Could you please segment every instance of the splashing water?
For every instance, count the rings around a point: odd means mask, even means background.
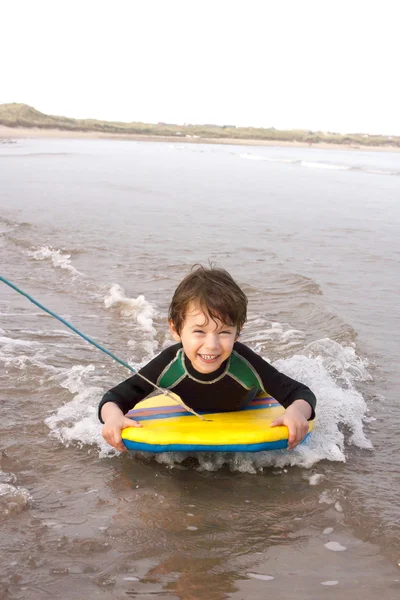
[[[195,453],[199,470],[216,471],[226,465],[233,471],[249,473],[257,473],[268,467],[298,466],[309,469],[321,460],[346,462],[346,443],[365,449],[371,449],[372,445],[365,435],[363,429],[363,421],[368,410],[362,395],[354,388],[353,381],[358,381],[362,374],[366,380],[370,377],[365,366],[352,348],[344,347],[331,340],[321,340],[312,345],[314,357],[299,355],[277,361],[274,365],[286,374],[307,384],[314,390],[318,399],[318,411],[314,430],[309,439],[292,451],[280,450],[255,453]],[[46,421],[54,436],[66,445],[73,443],[98,445],[100,456],[109,456],[117,453],[103,441],[100,435],[100,426],[97,420],[97,406],[102,393],[99,388],[85,385],[85,379],[94,369],[94,365],[87,367],[77,367],[63,372],[63,376],[57,375],[60,385],[76,395],[71,401],[62,407]],[[189,453],[163,453],[155,455],[140,453],[144,456],[153,458],[159,463],[172,467],[180,464],[188,458]],[[332,355],[332,348],[335,348],[335,367],[330,370],[328,356]],[[344,424],[351,433],[347,440],[342,430]],[[310,345],[304,350],[310,354]],[[338,370],[338,363],[342,364],[342,370]],[[315,354],[318,346],[321,354]],[[345,379],[346,386],[342,387]]]
[[[0,516],[6,517],[20,513],[28,505],[31,500],[31,497],[27,489],[16,487],[7,483],[0,483]]]
[[[142,329],[154,335],[156,334],[153,324],[153,318],[155,315],[154,307],[147,301],[143,295],[140,295],[136,298],[131,298],[127,297],[123,288],[117,284],[111,286],[108,294],[104,299],[104,303],[106,308],[118,313],[121,317],[134,318]]]
[[[52,437],[54,437],[67,447],[72,443],[76,443],[81,446],[85,444],[99,446],[100,456],[109,456],[118,453],[106,443],[101,436],[101,425],[98,420],[97,413],[97,406],[103,390],[98,387],[86,384],[86,381],[95,370],[95,366],[91,364],[85,367],[81,366],[75,366],[68,370],[64,370],[60,373],[52,376],[49,380],[56,381],[63,388],[68,390],[71,394],[75,394],[73,400],[62,406],[52,415],[45,420],[51,432]]]
[[[75,277],[82,274],[72,265],[70,260],[71,256],[70,254],[63,254],[60,249],[57,250],[47,246],[43,246],[32,250],[28,250],[27,253],[28,255],[36,260],[43,260],[50,259],[54,267],[59,268],[66,270]]]

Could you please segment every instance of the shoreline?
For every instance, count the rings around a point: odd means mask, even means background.
[[[271,146],[327,149],[351,151],[376,152],[400,152],[400,148],[396,146],[366,146],[354,144],[314,143],[291,141],[249,139],[237,138],[205,138],[186,136],[173,136],[129,134],[116,134],[87,131],[72,131],[56,129],[33,128],[21,127],[16,128],[0,125],[0,143],[6,143],[18,139],[107,139],[158,142],[200,144],[215,144],[249,146]]]

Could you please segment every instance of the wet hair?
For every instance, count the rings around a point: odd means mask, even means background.
[[[236,326],[239,333],[246,321],[247,315],[247,297],[228,272],[212,265],[208,269],[200,265],[195,265],[190,273],[184,278],[175,291],[169,309],[169,318],[179,335],[183,327],[188,307],[191,302],[197,303],[200,309],[214,321],[219,320],[227,326]]]

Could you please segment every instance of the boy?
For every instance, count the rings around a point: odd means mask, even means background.
[[[286,408],[285,413],[273,422],[273,426],[286,425],[289,431],[288,448],[293,449],[308,432],[308,420],[315,417],[316,398],[308,387],[282,374],[237,339],[246,320],[247,308],[247,297],[227,272],[221,269],[198,267],[185,277],[176,289],[169,310],[169,326],[172,337],[178,343],[167,348],[140,370],[145,377],[159,386],[172,390],[181,397],[188,406],[199,412],[222,412],[236,410],[254,394],[266,391]],[[99,405],[99,418],[104,424],[102,435],[109,444],[121,451],[126,450],[121,438],[122,428],[141,424],[123,416],[141,400],[155,389],[138,376],[134,375],[107,392]]]

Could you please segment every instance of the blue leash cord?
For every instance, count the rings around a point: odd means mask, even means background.
[[[0,280],[20,294],[26,297],[28,300],[47,313],[58,320],[89,343],[91,344],[131,371],[131,372],[136,374],[163,394],[166,395],[171,396],[170,392],[161,388],[139,373],[128,364],[87,336],[81,332],[61,317],[45,307],[29,295],[5,278],[0,275]]]
[[[162,394],[169,397],[176,403],[180,405],[188,411],[204,421],[208,421],[211,420],[204,417],[185,404],[183,400],[178,395],[171,391],[160,387],[156,384],[134,369],[128,364],[87,336],[81,332],[64,319],[45,307],[29,295],[5,278],[0,275],[0,280],[7,285],[26,298],[31,302],[42,310],[58,320],[86,341],[100,350],[122,365],[145,381],[160,392]]]

